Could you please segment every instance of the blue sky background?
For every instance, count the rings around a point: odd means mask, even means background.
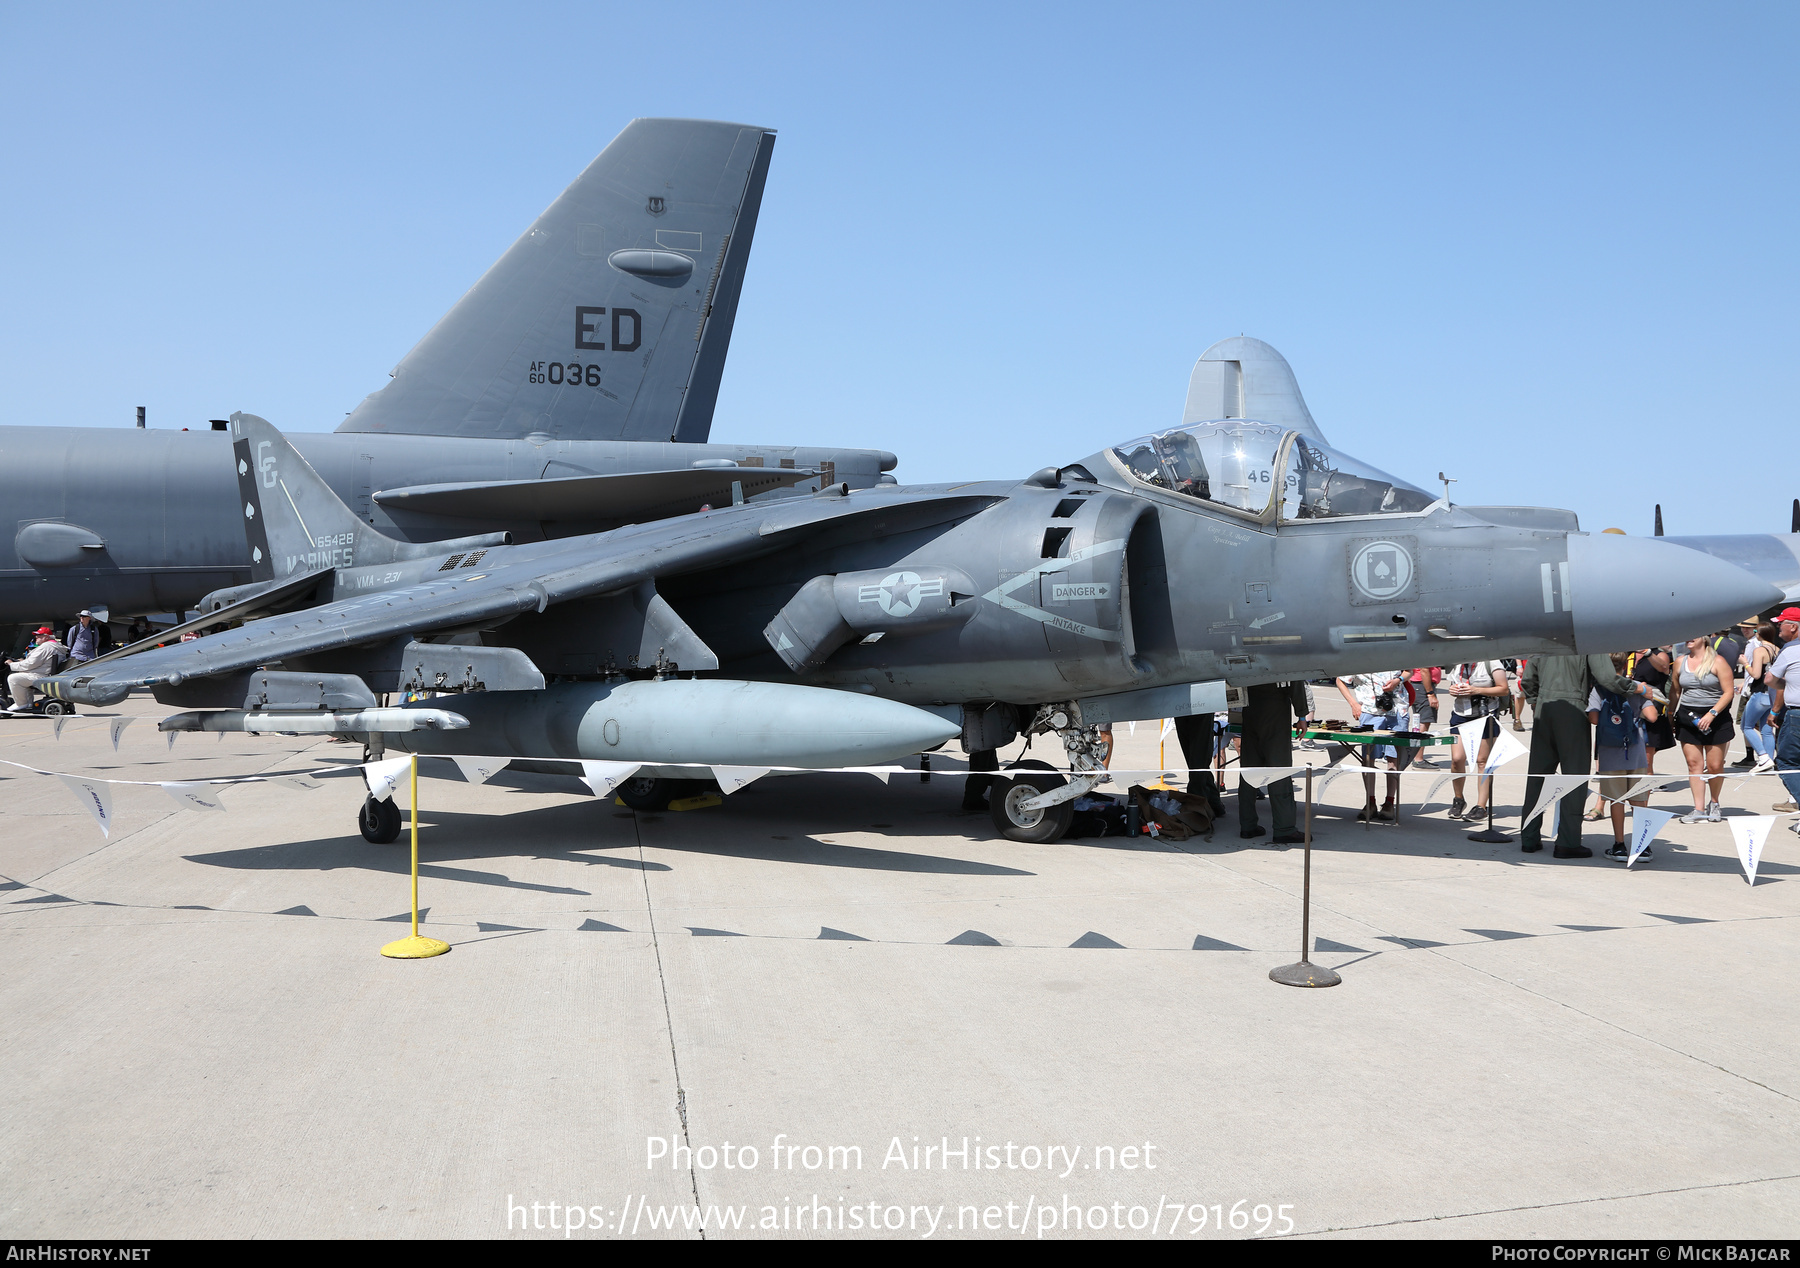
[[[0,11],[0,423],[129,426],[138,403],[164,428],[251,409],[292,430],[331,429],[632,116],[683,114],[774,126],[780,133],[715,425],[714,439],[886,447],[900,454],[903,480],[1017,476],[1178,420],[1192,360],[1220,336],[1252,333],[1289,357],[1319,423],[1337,446],[1430,487],[1439,468],[1458,478],[1457,500],[1573,506],[1585,525],[1648,533],[1657,500],[1672,532],[1784,531],[1796,495],[1796,7],[1789,5],[581,5],[562,6],[19,6]]]

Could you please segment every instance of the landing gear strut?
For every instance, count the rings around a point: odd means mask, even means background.
[[[997,830],[1008,839],[1032,844],[1057,840],[1067,833],[1073,819],[1073,801],[1107,779],[1103,761],[1106,751],[1105,741],[1096,727],[1081,724],[1076,705],[1042,706],[1025,731],[1030,735],[1053,731],[1058,734],[1068,755],[1071,777],[1066,778],[1042,761],[1020,761],[1008,769],[1027,773],[996,778],[990,797],[990,811]]]

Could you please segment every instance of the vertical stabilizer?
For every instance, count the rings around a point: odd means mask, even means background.
[[[410,543],[387,537],[356,516],[274,426],[257,416],[239,413],[231,416],[230,427],[246,541],[251,549],[253,581],[261,582],[326,568],[343,569],[427,557],[459,544],[493,546],[508,540],[504,533],[440,543]]]
[[[1261,340],[1241,336],[1221,340],[1202,353],[1193,370],[1182,420],[1184,424],[1223,418],[1248,418],[1294,429],[1325,444],[1325,438],[1311,416],[1289,364],[1277,350]]]
[[[774,140],[768,129],[708,120],[641,119],[633,121],[399,364],[389,385],[369,395],[338,430],[506,438],[542,433],[561,440],[707,440]]]

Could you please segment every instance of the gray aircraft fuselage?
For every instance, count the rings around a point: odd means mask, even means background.
[[[1244,685],[1491,659],[1625,650],[1708,631],[1772,599],[1770,588],[1737,568],[1662,542],[1491,522],[1477,512],[1438,501],[1416,512],[1302,521],[1259,520],[1137,481],[1102,453],[1081,463],[1091,482],[1063,470],[1055,487],[1001,484],[954,485],[959,494],[993,494],[995,504],[962,520],[834,545],[828,537],[783,556],[659,582],[659,590],[720,659],[719,673],[866,691],[917,705],[990,701],[1037,704],[1207,681]],[[843,573],[871,574],[858,599],[879,639],[850,642],[798,677],[772,655],[763,630],[808,578]],[[926,628],[911,634],[907,615],[883,617],[883,580],[909,573],[925,588],[970,586],[966,619],[929,628],[942,614],[903,591],[895,610],[915,601]]]
[[[83,607],[106,607],[114,617],[191,609],[207,592],[252,581],[229,437],[225,432],[70,427],[0,427],[0,503],[6,517],[0,537],[0,625],[68,621]],[[404,486],[684,469],[699,461],[762,459],[772,468],[788,461],[803,469],[833,463],[836,481],[857,488],[872,486],[896,458],[882,451],[769,445],[455,437],[332,432],[292,434],[292,442],[358,517],[391,536],[409,540],[432,540],[486,530],[492,523],[388,510],[373,499],[377,491]]]

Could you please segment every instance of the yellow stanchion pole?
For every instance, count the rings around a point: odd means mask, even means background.
[[[410,766],[411,876],[412,936],[383,945],[380,954],[390,958],[428,958],[447,953],[451,948],[447,943],[420,935],[418,929],[419,803],[418,798],[418,772],[417,755],[413,753]]]

